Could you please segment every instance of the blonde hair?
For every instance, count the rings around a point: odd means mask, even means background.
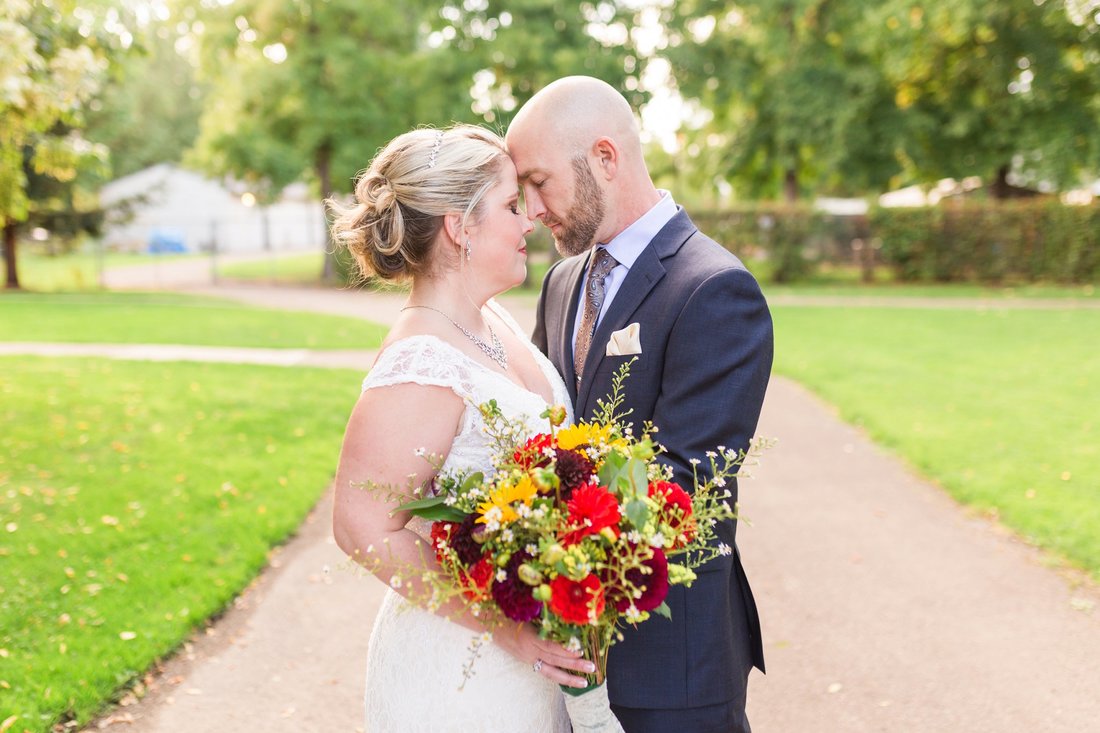
[[[433,244],[442,226],[444,214],[462,212],[462,228],[470,221],[479,221],[483,196],[497,183],[502,161],[507,156],[503,140],[492,132],[472,125],[457,125],[444,130],[426,128],[410,131],[395,138],[382,149],[356,183],[355,192],[356,206],[344,207],[332,200],[325,202],[336,217],[332,227],[334,240],[348,249],[356,259],[363,277],[372,275],[385,280],[400,280],[429,271],[433,263]]]

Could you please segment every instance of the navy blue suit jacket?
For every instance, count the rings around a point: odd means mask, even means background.
[[[772,364],[773,340],[771,316],[757,282],[734,255],[701,233],[681,209],[647,246],[631,268],[595,332],[578,392],[574,373],[572,336],[580,290],[591,253],[562,260],[549,270],[540,295],[534,341],[561,372],[573,398],[577,419],[591,418],[597,400],[610,394],[613,374],[628,357],[605,356],[610,333],[639,322],[642,351],[626,379],[624,410],[633,410],[628,419],[637,426],[650,419],[660,430],[654,437],[668,450],[664,457],[674,468],[676,481],[689,490],[692,486],[691,458],[709,465],[704,453],[719,446],[744,450],[754,435]],[[760,628],[756,607],[737,552],[717,558],[698,570],[698,578],[691,588],[674,587],[667,598],[672,620],[656,617],[625,631],[625,640],[612,647],[608,667],[609,696],[613,704],[633,708],[663,709],[697,707],[745,698],[744,682],[752,665],[764,670]],[[734,521],[718,528],[722,540],[736,549]]]

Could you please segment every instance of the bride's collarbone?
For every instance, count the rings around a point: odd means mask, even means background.
[[[554,392],[551,382],[538,363],[529,344],[524,342],[516,332],[494,314],[490,323],[501,341],[507,355],[507,369],[503,369],[467,338],[463,338],[457,330],[437,328],[434,322],[415,322],[421,328],[404,328],[396,327],[391,331],[383,345],[384,349],[397,342],[408,338],[425,337],[436,339],[462,354],[469,360],[524,391],[540,397],[549,404],[554,402]]]

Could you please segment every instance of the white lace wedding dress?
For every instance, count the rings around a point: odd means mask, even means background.
[[[462,689],[464,668],[471,659],[470,647],[477,633],[410,604],[391,589],[387,591],[370,637],[365,701],[367,733],[463,732],[508,733],[569,733],[570,724],[560,688],[492,643],[482,645],[471,676]],[[442,469],[491,472],[491,455],[478,405],[494,398],[505,415],[526,421],[532,434],[546,430],[545,420],[539,416],[548,407],[542,396],[525,389],[437,337],[424,335],[405,338],[391,344],[381,355],[364,382],[363,390],[408,383],[446,387],[467,403],[459,433],[455,438]],[[528,346],[553,390],[554,402],[571,409],[566,387],[550,362],[533,346],[508,313],[490,301],[489,305]],[[431,524],[414,518],[409,527],[426,539]]]

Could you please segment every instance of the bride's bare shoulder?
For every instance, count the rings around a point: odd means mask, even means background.
[[[448,334],[443,331],[439,322],[420,311],[411,309],[402,312],[389,331],[381,346],[380,351],[384,351],[395,343],[419,336],[430,336],[446,342]]]

